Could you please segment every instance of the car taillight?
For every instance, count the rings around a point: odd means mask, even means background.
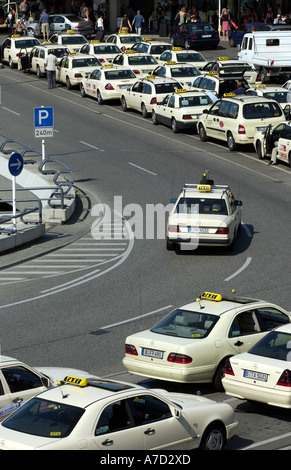
[[[285,369],[279,379],[277,383],[277,385],[288,387],[291,387],[291,371],[287,369]]]
[[[171,232],[180,232],[180,230],[179,226],[175,225],[169,225],[168,227],[168,231]]]
[[[226,375],[230,375],[234,376],[235,375],[231,366],[230,360],[227,360],[225,364],[224,371],[224,372]]]
[[[74,77],[77,78],[82,78],[82,74],[80,73],[75,73]]]
[[[238,128],[238,134],[246,134],[246,133],[245,129],[243,125],[239,125]]]
[[[191,35],[191,39],[198,39],[198,36],[197,35],[193,35],[192,37]]]
[[[167,359],[168,362],[183,364],[188,364],[192,362],[192,358],[189,356],[183,354],[171,353],[170,353]]]
[[[215,33],[214,38],[219,38],[219,34],[217,33]]]
[[[102,63],[106,61],[105,60],[101,58],[97,59]]]
[[[190,115],[183,115],[182,118],[184,120],[191,120],[192,118],[192,116]]]
[[[127,354],[137,356],[138,354],[136,349],[134,345],[126,344],[125,345],[125,354]]]
[[[23,57],[27,54],[23,53],[17,53],[16,56],[19,57]]]
[[[105,87],[106,90],[114,90],[114,88],[111,83],[108,83]]]
[[[123,53],[126,49],[126,47],[124,46],[123,47],[122,45],[121,50]]]
[[[260,74],[258,74],[256,80],[256,81],[261,82],[262,80],[262,78]]]
[[[218,228],[216,232],[216,234],[228,234],[229,232],[229,228],[227,227],[220,227],[222,228]]]
[[[140,74],[140,71],[138,70],[133,70],[133,71],[135,75]]]
[[[75,29],[82,29],[82,25],[77,25],[76,24]]]
[[[157,104],[157,100],[156,97],[153,97],[150,102],[151,105],[156,104]]]

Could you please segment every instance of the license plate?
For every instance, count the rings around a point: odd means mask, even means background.
[[[207,38],[211,37],[211,35],[202,35],[202,38]]]
[[[192,117],[191,115],[192,119],[199,119],[200,115],[192,115]]]
[[[209,233],[209,229],[208,228],[200,227],[188,227],[188,232],[201,233]]]
[[[253,379],[256,380],[260,381],[267,382],[267,374],[259,372],[248,370],[244,370],[244,374],[243,374],[245,378]]]
[[[257,131],[262,131],[266,130],[266,127],[257,127],[257,129],[256,127]]]
[[[121,89],[125,89],[129,87],[129,85],[119,85],[120,90]]]
[[[163,357],[163,352],[161,351],[150,349],[142,348],[142,355],[149,357],[157,358],[158,359],[162,359]]]

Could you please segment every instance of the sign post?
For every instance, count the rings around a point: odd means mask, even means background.
[[[22,156],[18,153],[13,153],[10,158],[8,163],[8,167],[11,175],[12,175],[12,191],[13,211],[13,215],[16,215],[16,176],[17,176],[22,172],[23,166],[23,160]],[[14,216],[13,221],[13,229],[15,233],[17,230],[17,226],[16,219]]]
[[[42,138],[42,160],[45,161],[45,142],[44,137],[53,137],[53,132],[54,118],[53,107],[45,107],[43,106],[39,108],[34,108],[34,116],[35,138]]]

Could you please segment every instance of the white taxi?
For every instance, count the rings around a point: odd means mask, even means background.
[[[240,297],[236,295],[228,297],[216,293],[204,292],[199,298],[192,302],[175,309],[150,329],[131,334],[125,339],[125,356],[123,360],[123,366],[131,373],[160,380],[182,383],[213,383],[218,391],[223,391],[221,380],[225,364],[229,358],[243,352],[247,351],[271,330],[275,326],[290,323],[291,314],[276,305],[262,300]]]
[[[0,432],[1,450],[95,450],[99,451],[134,450],[189,450],[197,448],[203,450],[221,450],[225,444],[234,434],[237,426],[234,411],[228,403],[217,402],[201,396],[150,389],[134,384],[99,378],[87,380],[77,376],[67,376],[60,382],[60,386],[41,393],[31,399],[0,424]],[[186,456],[188,464],[190,456]]]
[[[291,91],[291,80],[289,80],[285,82],[282,86],[283,88],[288,90]]]
[[[76,86],[79,86],[83,79],[96,69],[96,67],[102,66],[96,57],[85,55],[87,54],[70,53],[69,56],[63,58],[60,62],[57,69],[56,74],[56,79],[57,81],[66,85],[69,90]]]
[[[266,157],[270,157],[272,154],[272,150],[277,146],[276,160],[280,160],[287,163],[291,168],[291,121],[285,121],[275,126],[269,125],[265,130],[256,132],[254,139],[254,146],[257,152],[259,159],[262,159]]]
[[[176,79],[181,84],[183,89],[192,89],[192,79],[200,75],[201,73],[197,68],[192,65],[184,63],[178,63],[170,61],[166,63],[155,68],[152,74],[161,77],[166,77]]]
[[[228,148],[232,151],[236,150],[238,145],[253,144],[254,138],[256,132],[265,130],[269,124],[276,125],[284,120],[284,114],[282,108],[276,101],[260,97],[256,97],[241,95],[235,95],[231,93],[224,95],[224,98],[219,99],[210,109],[206,109],[200,117],[198,123],[197,128],[201,141],[205,142],[210,137],[227,142]]]
[[[235,241],[241,226],[242,201],[236,199],[233,194],[228,185],[215,185],[213,180],[209,178],[209,169],[204,174],[199,184],[185,184],[180,193],[177,199],[172,200],[173,206],[169,213],[167,224],[167,250],[174,250],[177,245],[182,249],[195,249],[201,246],[213,246],[234,248]]]
[[[97,40],[93,40],[89,42],[91,43],[86,44],[81,48],[80,53],[91,55],[95,56],[102,64],[112,63],[113,59],[122,52],[119,47],[113,44],[109,44],[105,42],[101,42]]]
[[[246,96],[260,96],[264,97],[268,99],[272,99],[280,103],[281,107],[284,109],[286,105],[291,105],[291,89],[290,91],[285,88],[281,87],[271,86],[267,86],[264,84],[259,84],[255,86],[246,91]]]
[[[29,71],[36,73],[39,78],[46,76],[46,71],[44,65],[48,55],[48,51],[52,49],[53,53],[57,58],[58,64],[62,58],[69,55],[71,51],[67,47],[49,44],[43,44],[34,47],[31,51],[30,55],[29,66]]]
[[[141,42],[135,44],[130,48],[136,52],[145,53],[151,54],[153,56],[158,60],[159,56],[166,50],[171,50],[173,46],[169,43],[165,41],[152,40],[151,38],[145,38],[143,37]]]
[[[81,375],[85,378],[94,377],[87,372],[76,369],[62,367],[32,367],[14,358],[6,356],[0,355],[0,421],[6,417],[22,405],[26,401],[37,394],[51,387],[56,385],[57,381],[62,379],[65,374]]]
[[[55,34],[50,37],[50,42],[53,44],[62,45],[68,47],[71,53],[72,52],[79,52],[81,48],[84,44],[88,43],[88,40],[81,34],[74,33],[74,31],[68,30],[67,32]]]
[[[123,53],[126,50],[131,49],[131,45],[132,46],[137,43],[142,41],[142,37],[140,35],[132,33],[128,33],[118,32],[120,33],[115,33],[110,35],[106,38],[106,42],[116,44],[120,49]]]
[[[208,95],[208,92],[202,91],[189,91],[182,89],[176,89],[175,92],[165,97],[163,101],[154,105],[152,113],[152,121],[154,125],[163,124],[170,127],[174,133],[176,133],[182,130],[189,129],[196,130],[198,120],[204,109],[209,108],[214,102],[212,97]]]
[[[291,408],[291,324],[284,324],[270,332],[249,350],[232,358],[227,362],[225,370],[225,375],[222,381],[226,394],[242,399],[250,400],[288,409]],[[264,321],[272,323],[272,319],[267,317]]]
[[[100,68],[98,68],[92,72],[88,77],[83,79],[80,85],[81,96],[84,97],[87,95],[95,98],[100,105],[104,104],[105,101],[109,100],[120,99],[121,95],[125,89],[132,86],[132,85],[136,80],[136,76],[129,68],[120,66],[115,67],[111,64],[105,64]]]
[[[176,80],[168,78],[161,78],[153,76],[147,76],[134,82],[131,88],[124,89],[121,95],[121,102],[122,108],[125,112],[129,109],[134,109],[141,112],[146,119],[152,111],[153,106],[159,102],[162,102],[165,97],[177,89],[181,88],[181,86]]]
[[[25,37],[18,35],[12,35],[11,37],[7,37],[3,42],[0,48],[0,57],[3,62],[9,64],[10,68],[14,68],[20,64],[21,57],[27,54],[29,55],[32,49],[36,46],[41,44],[39,40],[35,38],[31,37]]]
[[[206,63],[201,70],[203,74],[210,72],[216,72],[219,77],[222,78],[230,77],[235,78],[244,78],[249,84],[251,86],[255,85],[258,79],[258,73],[253,66],[246,62],[241,61],[237,59],[230,59],[226,56],[224,57],[220,57],[216,60],[212,60]]]
[[[112,63],[115,65],[123,65],[129,67],[133,71],[135,75],[139,77],[143,77],[147,75],[151,75],[153,71],[157,65],[157,61],[152,55],[144,53],[136,53],[131,50],[127,50],[123,53],[118,55],[114,58]]]
[[[205,58],[201,53],[194,50],[184,49],[180,47],[173,47],[172,50],[168,50],[164,52],[159,56],[158,61],[161,65],[167,62],[186,63],[193,65],[199,69],[203,68],[203,67],[207,62]]]

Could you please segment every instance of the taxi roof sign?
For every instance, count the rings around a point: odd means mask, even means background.
[[[222,301],[223,299],[221,294],[214,293],[208,292],[204,292],[200,297],[200,299],[205,299],[215,301]]]
[[[142,40],[145,41],[150,41],[153,40],[149,37],[143,37]]]
[[[197,190],[203,192],[207,192],[211,191],[211,185],[204,184],[201,184],[197,185]]]
[[[70,384],[77,385],[81,387],[84,387],[88,385],[87,379],[73,376],[66,376],[62,381],[61,383],[63,384],[64,383]]]
[[[228,60],[229,60],[229,57],[225,56],[221,57],[220,57],[217,59],[221,61]]]
[[[175,89],[175,93],[185,93],[188,91],[185,89]]]

